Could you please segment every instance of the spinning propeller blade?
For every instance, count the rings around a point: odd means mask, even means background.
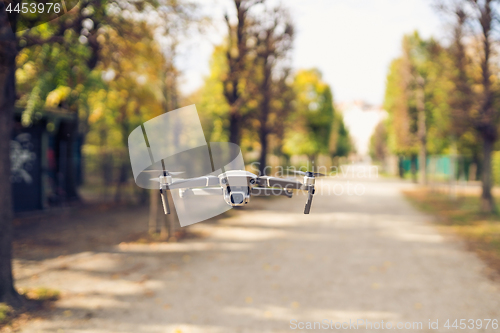
[[[326,175],[324,174],[319,173],[315,172],[307,172],[296,170],[287,169],[287,172],[303,176],[309,175],[307,176],[322,177],[326,177]]]
[[[153,173],[159,173],[163,174],[164,170],[145,170],[142,172]],[[173,176],[182,174],[185,172],[176,172],[166,171],[168,176],[168,174]]]

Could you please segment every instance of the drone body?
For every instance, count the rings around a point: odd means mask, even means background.
[[[171,177],[175,174],[164,170],[162,177],[151,179],[159,182],[161,195],[164,208],[165,214],[171,214],[166,195],[166,191],[178,189],[181,198],[194,195],[222,195],[225,201],[228,205],[233,207],[244,206],[250,202],[251,196],[278,196],[282,195],[291,198],[293,194],[293,190],[304,190],[308,192],[308,197],[303,214],[309,214],[315,189],[315,177],[323,175],[311,172],[293,171],[291,172],[304,176],[303,182],[275,177],[265,176],[258,176],[245,170],[231,170],[222,173],[217,176],[211,175],[194,178],[175,180]]]
[[[314,192],[316,173],[291,171],[304,177],[301,181],[265,176],[258,176],[245,171],[245,164],[242,151],[237,144],[230,142],[207,142],[195,105],[190,105],[176,110],[172,110],[146,121],[131,131],[128,138],[129,155],[135,183],[140,187],[146,189],[159,189],[166,215],[170,213],[169,203],[175,205],[180,226],[185,226],[200,222],[221,214],[233,207],[244,206],[250,203],[252,196],[283,196],[292,197],[294,190],[308,191],[308,195],[304,213],[309,213]],[[167,200],[168,191],[177,190],[179,194],[171,197],[172,201]],[[181,171],[186,177],[175,177],[178,173],[169,170]]]

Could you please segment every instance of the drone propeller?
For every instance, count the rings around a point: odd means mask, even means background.
[[[298,175],[312,177],[326,177],[326,175],[324,174],[319,173],[315,172],[307,172],[296,170],[287,169],[287,172],[290,172]]]
[[[164,170],[145,170],[142,172],[151,173],[162,173],[163,175]],[[177,172],[165,171],[167,174],[168,175],[169,175],[173,176],[182,174],[185,172]]]

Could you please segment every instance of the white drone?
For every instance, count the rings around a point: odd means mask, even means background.
[[[303,182],[290,179],[286,179],[268,176],[256,176],[255,174],[241,170],[233,170],[224,172],[217,176],[211,175],[200,177],[185,179],[174,180],[173,177],[183,172],[169,172],[165,170],[147,170],[150,172],[160,172],[163,174],[156,178],[150,180],[159,182],[160,192],[163,204],[165,214],[170,214],[170,209],[166,195],[167,191],[178,189],[181,198],[194,195],[222,195],[226,203],[230,206],[234,207],[243,206],[249,203],[251,196],[284,196],[291,198],[293,194],[293,190],[304,190],[308,192],[308,197],[304,210],[304,214],[309,214],[315,190],[315,177],[320,177],[325,175],[319,173],[290,170],[291,173],[303,176]]]

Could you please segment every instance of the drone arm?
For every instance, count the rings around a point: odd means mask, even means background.
[[[252,190],[267,190],[271,193],[275,190],[281,190],[285,192],[291,193],[291,189],[300,190],[308,190],[308,198],[304,210],[304,214],[309,214],[311,208],[313,197],[315,192],[314,185],[314,180],[308,184],[303,184],[297,181],[272,177],[264,176],[257,179],[257,185],[268,187],[265,189],[255,188]],[[276,187],[280,189],[272,189],[272,187]],[[283,193],[284,196],[288,194]],[[266,194],[269,195],[274,195],[272,194]]]
[[[292,180],[273,177],[266,176],[262,176],[262,177],[257,178],[257,183],[258,185],[271,188],[272,187],[276,187],[285,189],[290,190],[297,190],[306,189],[301,182],[296,181]]]
[[[194,196],[192,195],[200,196],[223,195],[222,188],[218,187],[213,187],[215,188],[202,188],[186,189],[182,189],[180,190],[180,194],[181,198],[185,197]]]
[[[259,187],[253,187],[251,191],[251,195],[254,196],[282,196],[280,195],[286,196],[289,198],[291,198],[293,194],[294,193],[290,190],[284,189],[263,188]]]
[[[215,176],[206,176],[204,177],[200,177],[176,181],[168,185],[168,190],[177,189],[194,188],[203,187],[216,186],[220,184],[219,182],[219,178]]]

